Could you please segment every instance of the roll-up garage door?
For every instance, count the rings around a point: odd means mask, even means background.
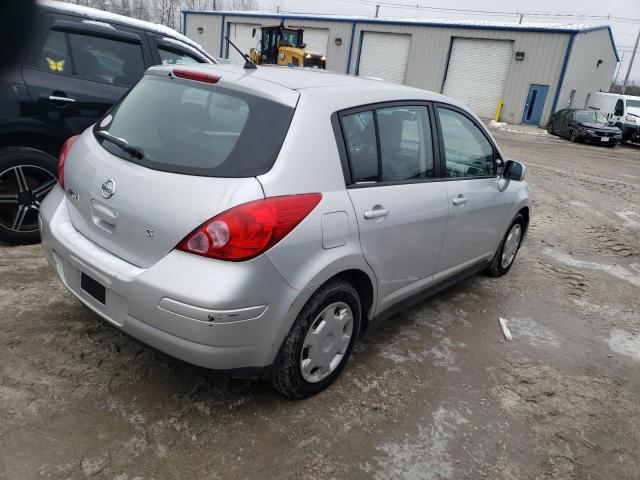
[[[326,55],[329,31],[328,29],[304,27],[299,27],[304,29],[303,36],[303,40],[306,45],[305,51],[316,53],[322,55]]]
[[[251,48],[256,48],[259,39],[261,39],[261,35],[259,25],[254,24],[236,23],[229,23],[229,39],[244,53],[248,55]],[[225,45],[224,51],[228,51],[228,58],[237,62],[243,63],[244,61],[238,52],[231,45]],[[254,28],[258,28],[257,29],[255,38],[251,36]]]
[[[493,117],[499,100],[503,97],[505,86],[513,52],[513,46],[511,41],[492,40],[465,38],[454,38],[452,46],[443,93],[463,102],[481,117]]]
[[[368,77],[374,77],[383,79],[390,82],[399,83],[404,83],[406,67],[408,60],[411,41],[410,35],[375,32],[363,32],[362,43],[358,68],[358,75]]]

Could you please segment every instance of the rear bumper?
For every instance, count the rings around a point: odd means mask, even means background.
[[[82,302],[114,326],[158,350],[193,364],[212,369],[260,372],[272,363],[286,333],[308,295],[289,286],[265,256],[246,262],[233,263],[207,259],[174,250],[148,269],[139,268],[109,253],[80,234],[72,225],[68,214],[65,195],[60,187],[56,186],[42,204],[40,211],[42,244],[45,255],[65,286]],[[82,273],[91,277],[106,288],[105,303],[101,303],[80,287]]]

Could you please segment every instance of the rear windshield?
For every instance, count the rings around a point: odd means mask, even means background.
[[[266,173],[273,165],[286,135],[294,112],[293,108],[266,99],[213,84],[207,84],[195,81],[147,75],[93,127],[96,138],[108,151],[132,162],[157,170],[194,175],[224,177],[248,177]],[[108,138],[117,137],[115,143]]]

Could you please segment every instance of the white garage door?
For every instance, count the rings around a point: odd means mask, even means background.
[[[404,83],[406,67],[409,55],[411,40],[411,35],[396,34],[375,32],[364,32],[363,36],[358,69],[359,76],[380,78],[390,82],[399,83]]]
[[[241,23],[229,23],[229,39],[244,53],[248,55],[251,48],[256,48],[258,42],[261,38],[261,33],[258,25]],[[230,45],[225,45],[225,52],[228,46],[228,59],[243,63],[244,61],[238,52]],[[257,28],[256,34],[255,38],[251,36],[254,28]]]
[[[481,117],[494,117],[499,99],[503,97],[506,81],[513,52],[513,46],[511,41],[486,40],[481,39],[454,38],[443,93],[464,103]]]
[[[315,53],[322,55],[326,55],[327,49],[329,31],[328,29],[300,27],[304,29],[303,40],[306,45],[306,50]]]

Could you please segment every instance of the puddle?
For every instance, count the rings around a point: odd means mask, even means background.
[[[624,330],[618,329],[613,329],[608,340],[609,346],[614,352],[631,357],[639,361],[640,361],[640,335],[634,335]]]
[[[547,255],[566,265],[578,268],[583,268],[597,271],[601,271],[640,287],[640,276],[619,265],[601,264],[601,263],[579,260],[566,253],[549,248],[546,248],[542,251]]]

